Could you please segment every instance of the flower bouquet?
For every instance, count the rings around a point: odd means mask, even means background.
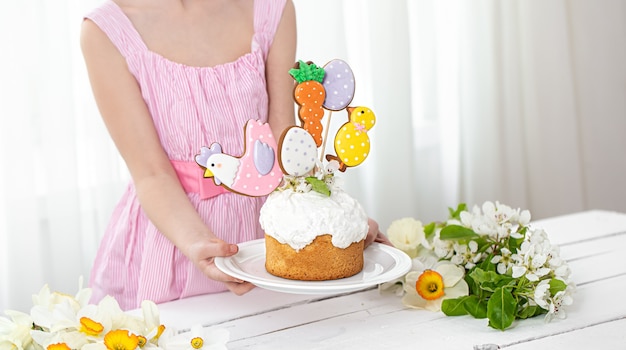
[[[409,307],[434,311],[440,311],[449,316],[469,315],[482,319],[487,318],[491,327],[502,330],[509,328],[516,319],[525,319],[546,313],[545,321],[565,317],[563,306],[572,304],[575,287],[570,278],[570,270],[566,262],[559,257],[559,247],[551,245],[545,231],[530,227],[530,213],[526,210],[515,209],[497,202],[486,202],[480,207],[475,206],[471,211],[462,203],[455,209],[450,208],[450,218],[444,222],[434,222],[425,226],[419,221],[412,218],[406,218],[394,221],[386,233],[393,244],[413,258],[413,267],[402,279],[380,285],[380,291],[391,291],[403,296],[402,302]]]
[[[141,306],[141,316],[132,315],[121,310],[117,301],[109,296],[105,297],[97,305],[88,303],[91,296],[91,289],[79,287],[78,293],[74,296],[50,291],[47,285],[37,294],[32,296],[34,304],[29,314],[10,310],[4,312],[9,318],[0,317],[0,349],[35,350],[68,350],[72,349],[91,350],[108,350],[161,349],[167,350],[198,349],[211,350],[226,349],[226,344],[229,339],[229,332],[224,329],[213,329],[196,326],[185,332],[178,332],[161,324],[159,312],[155,303],[150,301],[144,301]]]

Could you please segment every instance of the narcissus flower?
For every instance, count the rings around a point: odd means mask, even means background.
[[[115,298],[106,295],[98,304],[89,304],[91,289],[82,288],[82,278],[76,296],[51,291],[46,284],[39,293],[33,296],[33,306],[29,314],[8,310],[4,312],[9,318],[0,316],[0,349],[31,350],[68,350],[72,349],[91,350],[149,350],[153,349],[176,350],[181,349],[224,350],[229,339],[229,333],[226,329],[204,328],[197,325],[188,332],[181,333],[160,323],[159,310],[154,302],[147,300],[142,301],[142,315],[124,312]]]
[[[203,328],[199,324],[191,328],[190,332],[183,333],[161,340],[163,341],[158,343],[168,350],[195,350],[199,349],[206,350],[226,350],[226,344],[231,336],[228,331],[224,329]]]
[[[107,333],[104,338],[104,344],[108,350],[132,350],[136,349],[138,345],[139,339],[136,335],[130,333],[126,330],[114,330]]]
[[[406,281],[404,285],[406,293],[402,300],[405,305],[412,308],[423,309],[431,311],[440,311],[443,300],[450,298],[455,298],[468,295],[469,291],[468,285],[463,278],[465,272],[464,268],[456,265],[448,261],[441,261],[432,269],[428,269],[409,272],[406,276]]]
[[[33,323],[30,315],[17,311],[6,310],[5,313],[11,320],[0,317],[0,349],[25,349],[32,348],[32,339],[30,335],[30,331]]]
[[[423,226],[421,222],[412,218],[405,218],[394,221],[387,230],[387,235],[392,244],[397,248],[408,254],[411,258],[415,258],[418,254],[418,249],[421,245],[426,243],[425,235]]]

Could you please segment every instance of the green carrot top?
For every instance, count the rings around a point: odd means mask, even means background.
[[[298,64],[298,68],[293,68],[289,70],[289,74],[299,83],[307,81],[317,81],[322,83],[325,73],[324,69],[319,67],[311,62],[307,63],[299,59]]]

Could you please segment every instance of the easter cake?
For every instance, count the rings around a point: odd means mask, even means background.
[[[330,195],[323,194],[307,188],[306,180],[291,177],[287,186],[270,194],[261,210],[260,223],[265,232],[266,259],[265,267],[268,272],[276,276],[298,280],[332,280],[351,276],[361,272],[364,263],[363,258],[364,241],[368,230],[368,218],[360,204],[353,198],[336,186],[332,186]]]
[[[277,190],[270,194],[261,210],[260,223],[265,233],[266,258],[265,267],[268,272],[276,276],[296,280],[332,280],[352,276],[360,272],[364,265],[363,249],[368,230],[368,217],[359,202],[342,190],[337,177],[337,170],[344,172],[347,167],[359,165],[369,154],[369,139],[366,132],[375,124],[374,114],[366,107],[348,107],[354,95],[354,79],[351,69],[343,60],[332,60],[322,68],[310,62],[300,62],[290,72],[297,84],[294,90],[294,99],[298,107],[298,116],[302,127],[292,127],[284,132],[278,145],[279,161],[285,177],[283,183]],[[334,138],[336,155],[326,155],[326,165],[316,158],[324,152],[324,142],[328,136],[328,125],[325,129],[321,121],[328,110],[327,120],[331,117],[333,111],[345,110],[347,114],[346,123],[340,127]]]
[[[320,67],[311,62],[299,61],[289,72],[296,82],[294,93],[300,124],[284,130],[277,143],[267,123],[250,120],[245,129],[246,149],[240,158],[222,154],[219,144],[204,147],[195,160],[205,171],[205,176],[231,191],[250,196],[269,195],[261,209],[259,222],[265,234],[265,269],[272,275],[293,280],[316,281],[332,280],[352,276],[362,271],[364,264],[364,244],[368,231],[368,217],[359,202],[341,189],[338,173],[362,163],[368,156],[370,149],[368,130],[374,126],[376,117],[368,107],[350,107],[355,91],[354,75],[346,62],[336,59]],[[325,154],[326,141],[329,137],[330,119],[336,111],[346,111],[345,121],[333,137],[335,154]]]

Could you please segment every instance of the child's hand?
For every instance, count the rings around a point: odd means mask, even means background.
[[[223,282],[229,290],[237,295],[243,295],[255,287],[253,284],[230,276],[221,271],[215,266],[214,257],[226,257],[231,256],[238,252],[238,246],[234,244],[229,244],[218,238],[213,238],[199,242],[193,247],[189,249],[189,257],[200,270],[208,277],[213,280]]]
[[[389,240],[386,235],[385,235],[379,230],[379,226],[377,222],[369,217],[368,222],[369,228],[367,236],[365,242],[365,247],[369,246],[373,242],[381,243],[386,245],[393,246],[393,244]]]

